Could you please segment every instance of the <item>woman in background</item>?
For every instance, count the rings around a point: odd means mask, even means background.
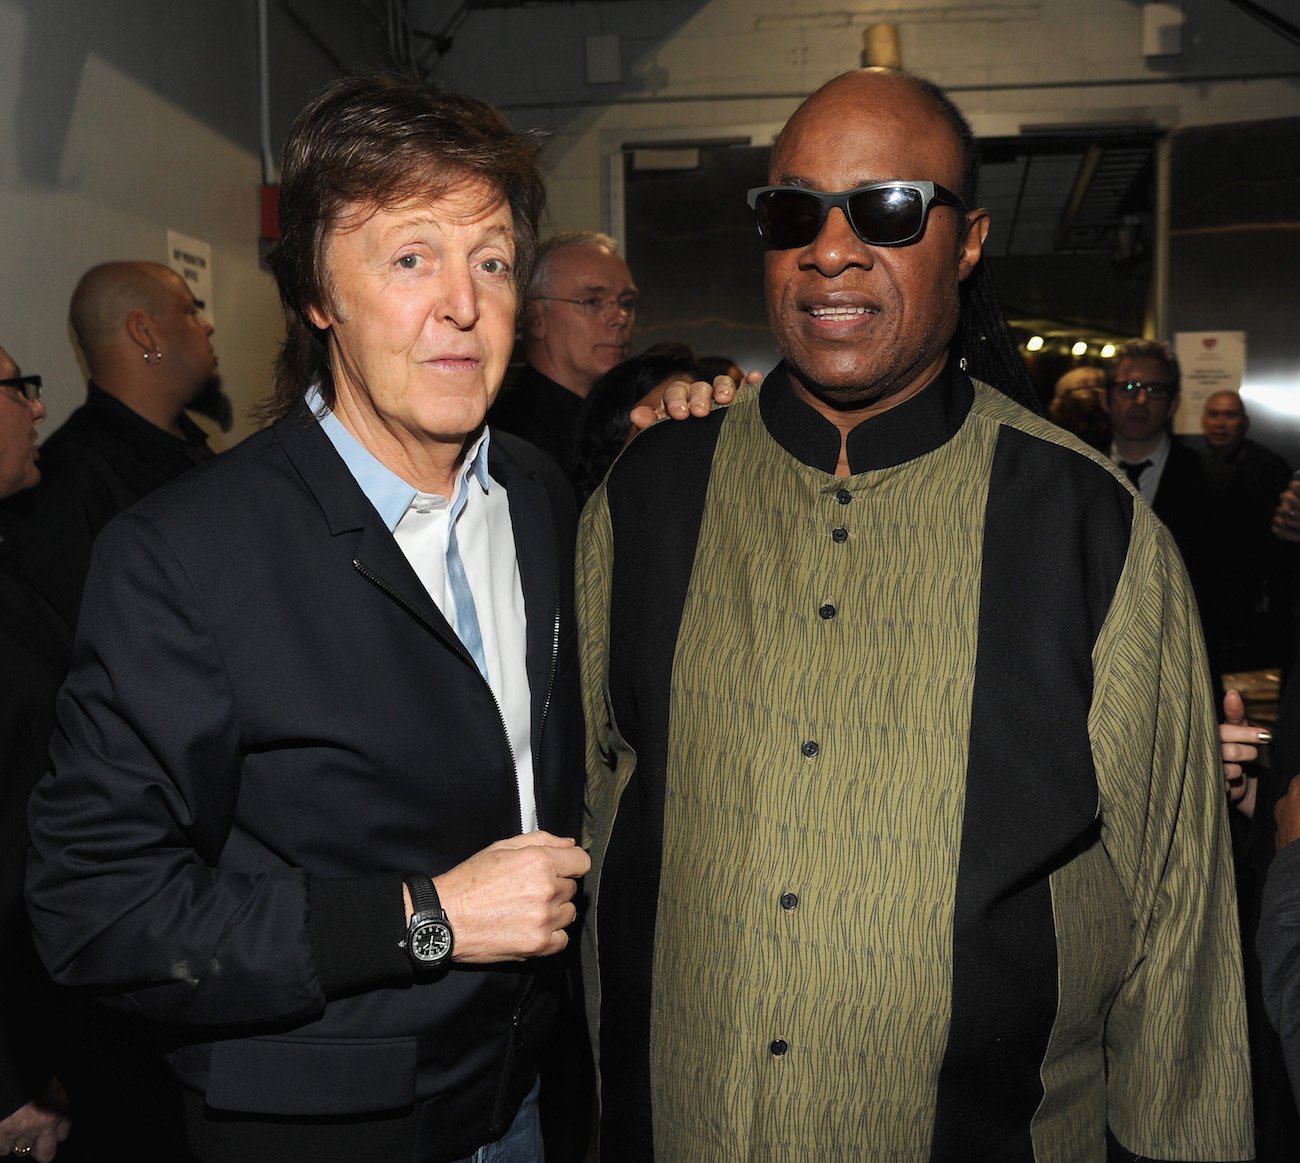
[[[575,482],[579,503],[584,503],[604,477],[609,468],[636,431],[630,419],[633,408],[646,406],[660,413],[664,393],[670,384],[680,382],[688,384],[700,378],[696,358],[689,347],[681,343],[667,342],[650,346],[646,351],[615,366],[597,380],[585,400],[578,417],[577,466]]]

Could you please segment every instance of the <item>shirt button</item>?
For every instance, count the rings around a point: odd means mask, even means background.
[[[776,1039],[770,1043],[769,1048],[772,1055],[776,1057],[780,1057],[786,1054],[789,1048],[787,1042],[783,1039]]]
[[[834,618],[836,614],[836,608],[833,604],[825,603],[819,609],[819,614],[822,619],[827,620]]]
[[[801,749],[803,755],[807,758],[813,758],[820,752],[819,744],[814,740],[807,740],[802,744]]]
[[[799,901],[797,894],[790,892],[786,892],[780,895],[779,902],[782,908],[787,911],[792,911],[798,907]]]
[[[832,539],[837,543],[843,543],[848,539],[849,535],[848,530],[844,527],[840,526],[832,530]]]
[[[852,499],[852,494],[847,490],[841,489],[836,492],[836,500],[842,505],[848,505]]]

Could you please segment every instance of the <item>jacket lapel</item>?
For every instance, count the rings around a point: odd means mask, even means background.
[[[477,672],[474,662],[414,572],[407,559],[304,402],[273,426],[284,452],[321,508],[334,541],[350,567],[405,608]]]

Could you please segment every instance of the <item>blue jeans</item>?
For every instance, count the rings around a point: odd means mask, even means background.
[[[480,1148],[471,1156],[457,1163],[543,1163],[544,1156],[538,1111],[539,1082],[535,1082],[533,1087],[524,1099],[512,1124],[501,1138]]]

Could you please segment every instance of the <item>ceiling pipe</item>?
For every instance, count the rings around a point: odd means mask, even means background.
[[[1229,0],[1233,5],[1261,22],[1295,45],[1300,45],[1300,27],[1278,15],[1254,0]]]
[[[270,116],[270,87],[269,34],[267,0],[258,0],[258,40],[260,83],[260,128],[263,186],[271,186],[277,182],[274,152],[271,139]]]

